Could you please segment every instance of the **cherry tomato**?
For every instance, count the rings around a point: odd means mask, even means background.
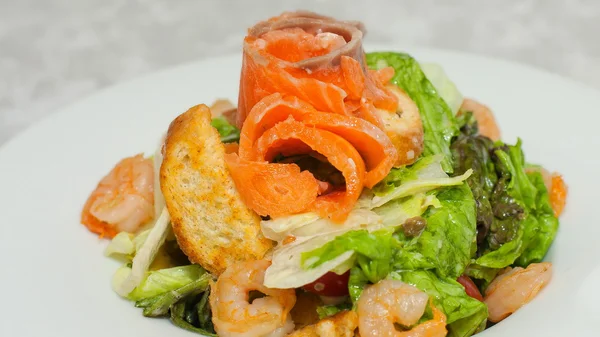
[[[304,286],[303,287],[304,290],[323,296],[329,296],[333,297],[342,296],[348,295],[348,289],[349,271],[341,275],[339,275],[333,272],[329,272],[320,278],[315,281]]]
[[[465,289],[467,295],[471,297],[480,301],[483,301],[483,298],[479,290],[475,284],[469,277],[465,275],[461,275],[457,280]]]

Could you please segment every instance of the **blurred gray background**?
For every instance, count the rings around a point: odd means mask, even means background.
[[[451,49],[499,57],[537,66],[600,89],[600,0],[521,0],[401,1],[297,0],[283,1],[249,0],[0,0],[0,144],[39,119],[82,97],[107,86],[172,65],[239,50],[246,28],[259,20],[278,14],[282,11],[300,8],[314,10],[341,18],[362,20],[368,27],[367,41],[376,42],[395,40],[408,44]]]

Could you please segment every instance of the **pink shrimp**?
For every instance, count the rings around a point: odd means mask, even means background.
[[[460,111],[471,111],[477,121],[480,134],[489,138],[494,141],[501,139],[501,133],[498,125],[492,112],[490,108],[485,105],[478,102],[472,99],[465,98],[461,106]]]
[[[290,312],[296,301],[296,295],[294,289],[270,289],[263,285],[265,271],[271,262],[265,260],[255,261],[242,262],[229,266],[225,271],[211,287],[210,304],[213,314],[213,323],[219,336],[228,337],[260,336],[265,337],[283,337],[293,330],[294,326]],[[250,301],[250,291],[258,291],[267,296]]]
[[[541,289],[547,285],[552,276],[552,267],[551,263],[545,262],[531,264],[525,269],[518,267],[512,269],[508,268],[506,272],[496,277],[486,289],[484,300],[488,307],[489,315],[488,319],[492,322],[499,322],[516,311],[535,297]]]
[[[121,231],[134,232],[154,217],[154,176],[153,163],[151,159],[145,159],[140,153],[138,155],[121,160],[99,183],[95,190],[90,195],[82,211],[81,218],[81,223],[91,231],[98,234],[102,237],[107,237],[111,238]]]
[[[396,322],[408,327],[414,324],[422,317],[428,302],[429,296],[415,287],[396,280],[383,280],[374,285],[367,287],[361,295],[358,302],[359,332],[361,337],[377,337],[381,336],[408,337],[441,337],[446,336],[446,316],[432,304],[433,319],[424,322],[407,331],[398,331],[395,326]]]

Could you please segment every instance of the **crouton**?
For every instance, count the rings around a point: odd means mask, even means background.
[[[358,315],[353,311],[342,311],[330,317],[325,318],[314,324],[306,326],[299,330],[293,332],[287,337],[352,337],[355,335],[355,331],[358,325]]]
[[[231,264],[240,261],[261,259],[274,243],[263,237],[260,231],[260,217],[244,204],[230,175],[224,159],[225,149],[216,130],[211,125],[211,110],[205,105],[196,105],[175,119],[169,127],[163,151],[165,156],[160,169],[160,184],[172,222],[173,230],[180,247],[192,262],[200,265],[213,274],[219,275]]]

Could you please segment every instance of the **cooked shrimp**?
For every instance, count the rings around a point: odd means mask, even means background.
[[[398,337],[429,337],[446,336],[446,316],[432,304],[433,319],[425,322],[406,331],[400,331],[395,328],[396,323],[409,327],[415,324],[424,313],[428,302],[428,295],[411,285],[395,280],[383,280],[365,289],[361,295],[358,302],[359,330],[361,337],[393,336]]]
[[[244,336],[255,337],[275,337],[284,336],[293,330],[294,326],[291,317],[290,312],[296,301],[295,291],[291,289],[272,289],[265,287],[263,283],[265,270],[269,267],[270,262],[265,260],[242,262],[229,266],[225,271],[211,287],[210,302],[213,316],[212,320],[218,335],[225,337],[232,336],[239,337]],[[250,291],[257,291],[267,296],[253,300],[250,304]]]
[[[463,111],[471,111],[477,121],[479,132],[480,134],[489,138],[494,141],[501,139],[501,133],[499,127],[496,122],[495,118],[490,108],[472,99],[465,98],[459,110],[459,114]]]
[[[510,269],[493,280],[485,291],[484,301],[488,307],[489,315],[488,319],[492,322],[499,322],[514,312],[533,299],[544,286],[550,281],[552,274],[552,267],[551,263],[545,262],[531,264],[525,269],[518,267]]]
[[[385,87],[391,92],[394,93],[398,100],[398,111],[394,113],[379,109],[376,110],[377,115],[381,120],[385,131],[395,147],[398,154],[398,158],[394,165],[397,167],[414,163],[420,156],[423,150],[424,144],[424,133],[421,118],[417,106],[407,94],[395,85],[389,85]]]
[[[154,178],[153,163],[151,159],[145,159],[142,154],[121,160],[99,183],[96,189],[92,192],[84,206],[81,217],[81,222],[91,231],[98,234],[102,237],[112,237],[119,232],[124,231],[133,233],[142,225],[152,219],[154,215]]]
[[[544,183],[549,194],[550,203],[556,217],[560,216],[566,204],[566,200],[568,188],[561,175],[557,172],[551,173],[543,167],[535,167],[526,169],[527,172],[535,171],[539,171],[541,173]]]

